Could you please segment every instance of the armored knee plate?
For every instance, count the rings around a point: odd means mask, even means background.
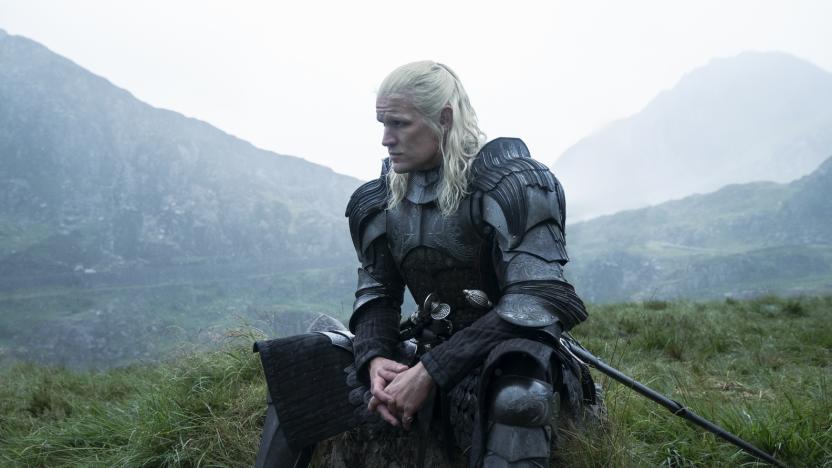
[[[489,406],[489,416],[490,424],[486,448],[487,452],[484,462],[484,467],[548,467],[552,434],[551,422],[554,416],[553,389],[550,384],[534,378],[516,375],[504,375],[495,380],[491,393],[491,400]]]

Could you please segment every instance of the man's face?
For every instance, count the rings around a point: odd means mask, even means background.
[[[392,169],[397,173],[407,173],[413,171],[425,170],[438,166],[442,160],[438,138],[434,131],[426,124],[424,118],[416,109],[407,98],[399,95],[381,96],[376,101],[377,120],[384,125],[382,145],[388,148]]]

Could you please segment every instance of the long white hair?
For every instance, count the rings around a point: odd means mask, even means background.
[[[430,61],[419,61],[406,64],[397,68],[384,79],[378,91],[378,97],[400,95],[409,100],[424,119],[425,123],[436,133],[442,157],[442,179],[439,186],[438,203],[440,210],[446,216],[456,212],[460,202],[469,193],[468,189],[471,165],[475,156],[485,142],[486,136],[478,127],[477,116],[457,75],[446,65]],[[390,190],[388,209],[394,209],[405,196],[409,178],[408,174],[398,174],[391,170],[387,173]],[[446,133],[440,124],[441,111],[448,106],[452,111],[452,120],[450,128]]]

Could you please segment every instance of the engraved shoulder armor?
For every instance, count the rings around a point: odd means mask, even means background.
[[[484,146],[472,169],[474,190],[482,192],[482,216],[485,222],[490,225],[497,231],[501,248],[507,251],[512,250],[520,245],[527,233],[540,223],[550,221],[556,228],[552,234],[561,238],[559,243],[563,244],[563,232],[565,225],[565,200],[561,185],[545,165],[536,160],[532,159],[526,146],[521,140],[512,138],[498,138]],[[568,260],[565,249],[556,252],[564,262]]]
[[[561,185],[544,164],[532,159],[525,144],[520,139],[500,138],[487,144],[474,164],[474,189],[481,198],[481,219],[494,233],[496,243],[493,262],[502,296],[495,309],[501,318],[516,325],[537,328],[551,327],[558,322],[567,330],[587,317],[582,303],[563,275],[563,266],[569,261],[565,246],[565,198]]]

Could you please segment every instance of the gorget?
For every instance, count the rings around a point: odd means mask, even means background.
[[[415,171],[409,175],[408,182],[408,189],[405,198],[415,204],[425,204],[436,200],[438,196],[438,188],[442,173],[441,165],[425,171]]]

